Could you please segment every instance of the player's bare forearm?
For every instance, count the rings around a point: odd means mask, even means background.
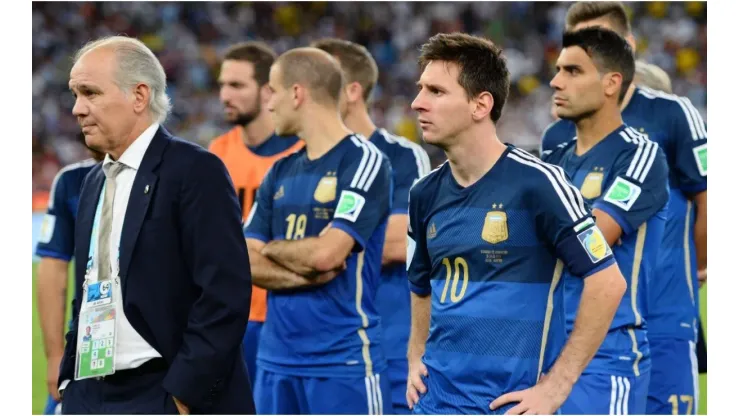
[[[694,196],[694,201],[696,205],[696,215],[694,227],[694,235],[698,270],[703,270],[707,268],[707,191],[704,191]]]
[[[334,271],[342,271],[345,267],[345,262],[355,243],[354,239],[346,232],[328,225],[319,237],[309,237],[299,240],[290,241],[282,240],[271,241],[262,249],[262,254],[275,262],[300,275],[310,277]]]
[[[68,262],[63,260],[51,258],[43,258],[38,266],[37,291],[38,308],[44,341],[45,352],[48,359],[55,357],[62,357],[64,352],[64,332],[65,310],[67,294]]]
[[[261,254],[261,250],[264,248],[265,244],[256,240],[247,239],[247,243],[249,255],[252,280],[253,284],[264,289],[277,291],[282,290],[290,290],[304,288],[315,284],[314,280],[308,278],[300,275],[278,264]]]
[[[586,278],[573,330],[564,348],[548,376],[555,384],[561,384],[569,388],[574,384],[593,357],[604,340],[627,286],[626,282],[617,265],[614,264]]]
[[[390,217],[387,226],[382,258],[382,265],[385,266],[390,264],[406,262],[406,252],[408,215],[397,214]]]
[[[423,297],[411,292],[411,327],[409,340],[407,357],[410,362],[420,360],[425,351],[425,345],[429,334],[431,313],[431,295]]]

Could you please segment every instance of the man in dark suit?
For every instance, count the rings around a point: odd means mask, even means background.
[[[249,315],[251,280],[246,244],[242,236],[240,206],[225,167],[217,156],[175,137],[160,126],[170,109],[164,70],[152,52],[140,41],[125,37],[109,37],[88,44],[77,53],[68,84],[76,98],[73,111],[82,128],[88,146],[106,154],[104,161],[93,169],[86,178],[81,193],[75,235],[75,258],[89,260],[76,262],[75,275],[79,294],[73,302],[73,321],[61,365],[59,382],[63,414],[120,414],[255,413],[250,383],[241,353],[241,344]],[[83,340],[87,325],[92,325],[91,339]],[[96,284],[112,290],[96,291]]]

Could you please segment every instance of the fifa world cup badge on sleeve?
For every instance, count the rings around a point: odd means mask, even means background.
[[[618,177],[609,189],[604,200],[610,202],[626,211],[628,211],[637,200],[641,192],[641,188],[637,185],[630,182],[620,177]]]
[[[480,238],[489,243],[494,244],[502,242],[508,239],[508,231],[507,216],[505,212],[501,211],[489,211],[486,215]]]
[[[705,144],[695,147],[693,151],[699,171],[702,176],[707,176],[707,144]]]
[[[115,373],[116,323],[116,311],[114,295],[114,285],[119,285],[118,280],[114,282],[108,280],[86,284],[83,291],[83,304],[79,320],[77,346],[75,380],[108,375]]]
[[[577,236],[581,244],[588,254],[593,263],[597,263],[606,257],[611,254],[611,250],[605,239],[599,229],[595,226],[594,226],[582,232]]]
[[[335,214],[335,218],[343,218],[353,222],[355,222],[359,216],[362,209],[365,203],[365,198],[357,193],[351,191],[343,190],[341,194]]]
[[[330,202],[336,199],[337,177],[329,175],[333,172],[328,172],[327,175],[321,178],[315,190],[314,194],[314,198],[317,202],[324,203]]]

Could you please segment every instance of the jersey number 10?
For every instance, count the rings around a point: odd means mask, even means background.
[[[450,298],[454,304],[462,299],[466,291],[469,278],[469,270],[466,261],[461,257],[456,257],[454,260],[454,276],[452,279],[452,288],[450,292]],[[453,274],[453,267],[449,259],[450,258],[444,258],[442,263],[446,268],[446,279],[442,294],[440,298],[440,303],[445,303],[450,284],[450,280]],[[459,288],[461,272],[462,274],[462,289]]]

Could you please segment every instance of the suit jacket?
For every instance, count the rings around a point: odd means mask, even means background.
[[[120,245],[120,269],[123,309],[132,326],[168,363],[169,368],[163,382],[164,389],[197,412],[216,413],[255,413],[250,383],[242,356],[241,344],[247,325],[251,294],[251,276],[246,243],[242,234],[240,206],[228,172],[219,158],[206,150],[173,136],[160,126],[147,149],[134,181],[124,220]],[[75,259],[87,259],[96,207],[105,181],[101,163],[87,175],[81,191],[75,234]],[[74,379],[77,331],[86,262],[78,260],[75,265],[75,282],[79,296],[73,300],[73,323],[66,337],[66,347],[60,370],[60,381]]]

